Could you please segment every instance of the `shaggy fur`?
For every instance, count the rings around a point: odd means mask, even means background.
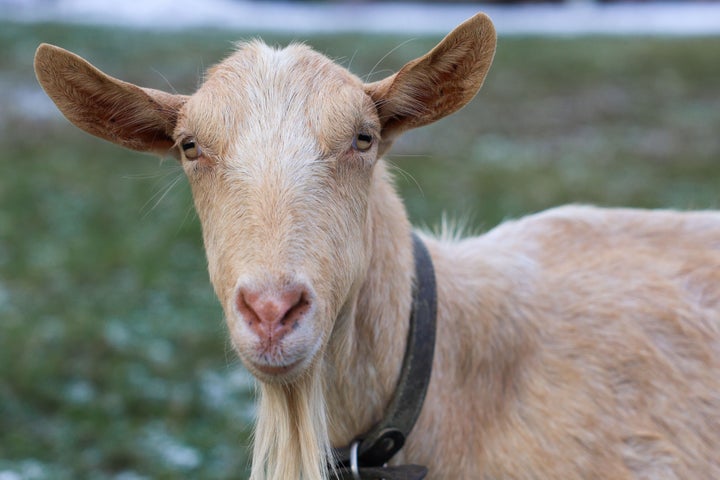
[[[304,45],[275,50],[258,42],[240,45],[233,55],[209,71],[204,84],[192,97],[166,94],[112,79],[73,54],[45,44],[38,49],[35,66],[41,85],[71,122],[93,134],[136,150],[176,154],[186,171],[202,225],[211,281],[224,308],[231,338],[243,363],[259,379],[259,403],[252,472],[253,480],[288,478],[323,479],[331,446],[344,446],[379,420],[396,386],[407,334],[413,272],[410,224],[381,156],[398,134],[446,116],[469,102],[482,84],[495,52],[495,33],[488,18],[479,14],[461,25],[429,53],[384,80],[368,85]],[[438,289],[437,349],[428,393],[419,421],[395,461],[428,465],[431,478],[597,479],[720,479],[720,217],[720,213],[622,210],[569,206],[506,223],[484,235],[468,239],[423,237],[434,260]],[[280,323],[293,321],[288,334],[271,333],[274,320],[256,312],[279,312]],[[293,288],[303,300],[301,311],[291,305],[285,317],[284,293]],[[262,291],[265,304],[250,306],[243,294]],[[192,159],[183,156],[183,145],[192,145]],[[358,148],[370,136],[371,148]]]

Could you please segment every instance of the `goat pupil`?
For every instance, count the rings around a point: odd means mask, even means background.
[[[185,154],[186,160],[195,160],[199,158],[201,154],[200,148],[196,145],[196,141],[191,140],[182,143],[182,148]]]
[[[355,138],[353,142],[353,147],[358,150],[362,151],[366,151],[371,147],[372,143],[372,135],[359,133]]]

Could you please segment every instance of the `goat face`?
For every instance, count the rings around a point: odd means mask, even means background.
[[[233,343],[249,370],[264,381],[289,381],[314,362],[335,325],[350,309],[368,262],[367,237],[368,195],[377,154],[380,124],[376,107],[360,81],[342,68],[304,46],[294,46],[278,51],[259,43],[247,44],[211,71],[204,85],[184,104],[173,136],[183,152],[181,161],[190,182],[203,230],[211,280],[224,308]]]

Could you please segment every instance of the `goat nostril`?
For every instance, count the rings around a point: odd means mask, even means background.
[[[293,306],[288,309],[282,319],[280,320],[282,325],[291,324],[295,324],[307,311],[309,309],[310,303],[305,292],[302,292],[298,299]]]
[[[295,328],[300,320],[310,309],[311,303],[307,289],[300,286],[292,286],[276,290],[272,289],[257,291],[245,288],[239,288],[236,298],[236,305],[239,312],[250,327],[262,336],[281,337],[290,330]]]

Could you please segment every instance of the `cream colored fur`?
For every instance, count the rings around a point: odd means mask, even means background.
[[[495,52],[495,33],[488,18],[480,14],[461,25],[433,50],[386,79],[369,85],[303,45],[276,51],[258,42],[240,45],[233,55],[209,71],[203,86],[192,96],[172,95],[131,85],[105,75],[80,58],[57,47],[41,45],[36,56],[36,72],[44,89],[74,124],[95,135],[136,150],[176,154],[186,171],[202,224],[211,280],[224,309],[231,339],[244,364],[260,381],[252,479],[323,478],[331,446],[344,446],[380,419],[397,383],[407,332],[413,274],[410,225],[381,155],[401,132],[439,119],[468,103],[482,84]],[[428,394],[420,419],[396,461],[428,465],[432,479],[657,479],[720,479],[720,214],[604,209],[571,205],[507,223],[482,236],[464,239],[424,237],[436,267],[439,306],[436,355]],[[261,291],[275,297],[293,285],[301,285],[309,306],[285,338],[263,342],[237,305],[242,291]],[[358,134],[373,137],[370,149],[355,148]],[[183,145],[198,145],[197,159],[183,155]]]

